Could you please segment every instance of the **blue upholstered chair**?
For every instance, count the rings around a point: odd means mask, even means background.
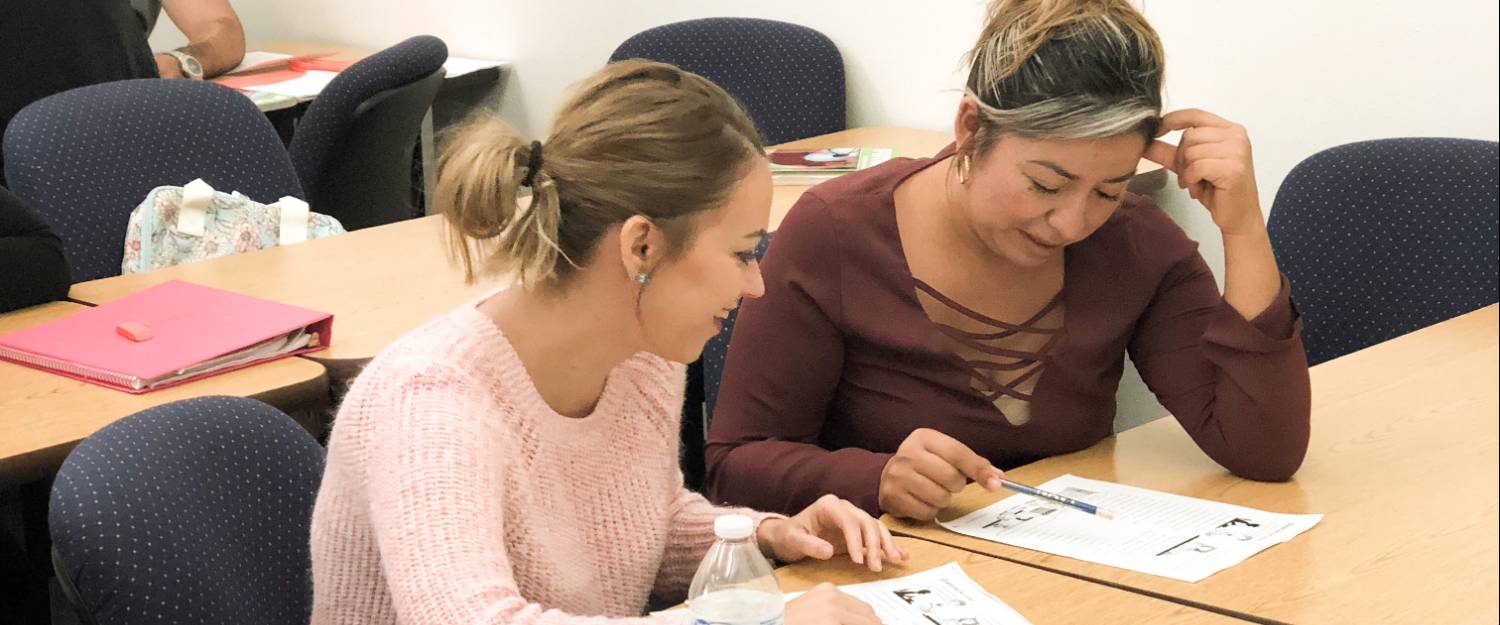
[[[412,172],[413,156],[423,121],[443,81],[448,51],[443,41],[433,36],[415,36],[368,57],[345,69],[317,96],[299,122],[288,149],[313,210],[334,216],[350,231],[414,217]]]
[[[111,424],[86,439],[68,455],[53,484],[48,515],[58,580],[84,622],[110,625],[212,623],[228,625],[265,625],[308,622],[311,608],[309,537],[311,516],[324,465],[324,451],[310,435],[285,414],[256,400],[230,397],[200,397],[154,407]]]
[[[7,177],[11,191],[30,202],[59,234],[72,264],[74,282],[119,275],[128,216],[152,188],[164,185],[182,185],[201,177],[219,191],[236,191],[265,204],[287,195],[302,197],[302,191],[289,157],[269,121],[244,95],[210,82],[139,79],[93,85],[59,93],[30,104],[16,115],[6,132],[3,144]]]
[[[1500,243],[1497,239],[1500,144],[1489,141],[1436,138],[1404,138],[1357,142],[1324,150],[1302,161],[1286,177],[1276,197],[1268,224],[1279,266],[1291,281],[1296,303],[1303,316],[1303,335],[1310,364],[1316,364],[1496,302]]]
[[[842,58],[832,41],[816,30],[795,24],[754,18],[706,18],[667,24],[638,33],[621,44],[610,57],[611,61],[636,58],[665,62],[708,78],[738,99],[755,122],[768,145],[846,129],[845,79]]]

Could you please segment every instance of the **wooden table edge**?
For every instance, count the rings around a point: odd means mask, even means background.
[[[87,437],[81,438],[18,454],[0,459],[0,487],[25,483],[46,478],[55,474],[71,451]],[[264,402],[286,413],[292,408],[305,409],[320,409],[329,406],[329,369],[320,363],[295,356],[300,360],[305,360],[318,367],[318,373],[303,380],[287,386],[270,389],[243,396]],[[310,426],[291,416],[307,430]]]

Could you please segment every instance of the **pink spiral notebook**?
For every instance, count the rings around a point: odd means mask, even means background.
[[[324,348],[331,343],[333,315],[180,281],[170,281],[54,321],[0,336],[0,359],[132,393],[143,393],[280,358]]]

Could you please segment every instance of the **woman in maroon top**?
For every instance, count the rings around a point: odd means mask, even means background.
[[[793,511],[830,492],[871,511],[930,520],[969,479],[997,490],[1000,469],[1088,447],[1112,434],[1115,394],[1127,351],[1149,387],[1208,455],[1237,475],[1259,480],[1286,480],[1302,463],[1309,432],[1309,380],[1297,317],[1265,231],[1245,129],[1207,112],[1189,109],[1160,116],[1163,52],[1156,34],[1127,0],[1089,1],[998,0],[971,57],[971,73],[955,121],[955,144],[929,159],[899,159],[807,191],[783,222],[764,260],[765,296],[745,304],[737,322],[709,435],[707,488],[714,499],[770,510]],[[1194,243],[1152,201],[1125,192],[1142,156],[1176,171],[1178,182],[1209,211],[1222,234],[1226,263],[1223,295]],[[1154,139],[1172,130],[1185,131],[1177,147]]]

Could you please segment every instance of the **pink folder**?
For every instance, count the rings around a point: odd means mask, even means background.
[[[0,358],[62,375],[132,393],[142,393],[249,366],[260,362],[321,349],[331,343],[332,315],[190,283],[173,280],[69,316],[0,337]],[[132,328],[144,327],[151,337],[141,340],[132,339],[119,327],[133,321]]]

